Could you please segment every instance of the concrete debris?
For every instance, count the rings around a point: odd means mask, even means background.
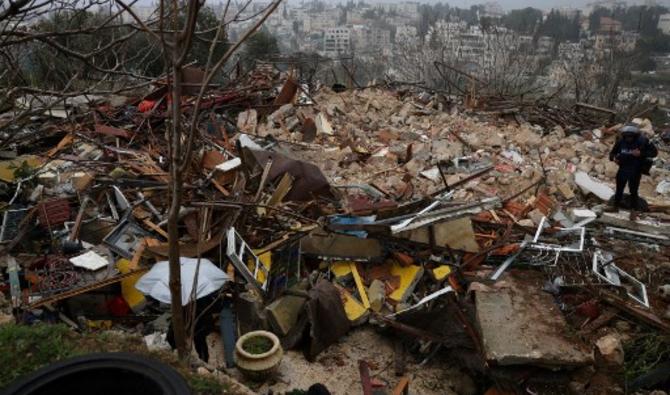
[[[320,134],[333,135],[334,132],[332,127],[330,123],[326,117],[323,113],[320,113],[316,116],[315,121],[317,132],[317,134]]]
[[[610,187],[603,183],[593,179],[586,172],[582,171],[575,172],[574,180],[577,185],[581,188],[584,193],[591,193],[599,198],[604,201],[608,201],[614,194],[614,190]]]
[[[182,284],[199,285],[181,293],[200,318],[195,328],[194,349],[205,365],[233,372],[235,344],[241,334],[259,330],[274,332],[284,349],[301,349],[308,359],[291,350],[279,368],[280,375],[303,385],[312,384],[312,369],[329,370],[322,382],[333,386],[367,366],[365,382],[387,392],[411,378],[425,377],[425,367],[449,372],[451,386],[428,386],[440,393],[485,393],[493,381],[520,393],[537,387],[509,372],[547,372],[551,369],[552,382],[571,383],[576,388],[592,388],[598,374],[578,375],[599,364],[621,367],[625,342],[652,330],[669,332],[670,285],[670,223],[667,174],[669,161],[667,145],[639,187],[649,206],[638,220],[630,220],[628,212],[604,213],[619,166],[607,158],[617,134],[613,112],[582,103],[578,106],[605,117],[504,98],[475,98],[460,105],[459,99],[409,88],[315,89],[294,75],[258,68],[229,87],[209,87],[197,120],[190,160],[180,165],[182,184],[172,186],[169,136],[170,112],[164,86],[145,92],[148,98],[98,105],[67,119],[43,115],[28,126],[38,134],[20,134],[1,150],[0,191],[4,202],[0,232],[0,323],[17,319],[22,323],[56,319],[71,323],[103,316],[115,327],[134,332],[146,322],[143,332],[148,348],[167,348],[174,338],[167,319],[155,320],[156,315],[170,316],[166,262],[178,244]],[[165,269],[160,300],[139,279],[159,265]],[[378,348],[360,340],[361,334],[374,333],[391,346]],[[278,379],[258,386],[287,393],[291,383]],[[643,132],[655,136],[650,120],[639,119]],[[360,383],[342,385],[346,394],[360,390]],[[191,111],[196,100],[182,100],[184,115]],[[623,379],[613,374],[606,377],[623,387]],[[614,325],[625,318],[628,326]]]
[[[624,362],[624,353],[623,346],[619,337],[610,333],[600,338],[595,342],[599,353],[605,363],[609,365],[622,366]]]
[[[253,109],[247,110],[249,111],[242,112],[238,115],[237,122],[237,128],[241,131],[245,133],[251,134],[255,134],[257,126],[258,118],[257,111]]]
[[[577,339],[566,338],[567,324],[558,307],[549,294],[521,279],[507,276],[506,280],[510,283],[509,288],[501,288],[491,292],[475,292],[477,320],[482,332],[482,342],[487,359],[500,365],[508,365],[536,364],[546,366],[575,366],[586,365],[593,362],[593,354]]]

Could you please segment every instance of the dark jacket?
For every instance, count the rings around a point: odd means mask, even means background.
[[[656,157],[658,153],[657,149],[653,143],[649,141],[646,137],[638,134],[636,139],[630,143],[623,138],[618,139],[611,151],[609,157],[612,162],[617,158],[620,169],[624,171],[639,172],[644,168],[649,159]],[[638,148],[640,151],[640,157],[635,157],[631,152]]]

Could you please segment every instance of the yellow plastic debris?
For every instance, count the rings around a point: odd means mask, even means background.
[[[15,174],[16,170],[26,166],[28,169],[33,170],[38,167],[42,164],[42,160],[38,157],[33,155],[23,155],[11,160],[5,161],[0,162],[0,180],[11,183],[15,181]]]
[[[344,309],[348,319],[353,323],[356,323],[364,319],[368,313],[368,309],[363,306],[354,296],[341,286],[335,285],[338,290],[339,290],[344,301]]]
[[[413,265],[404,267],[399,265],[397,262],[392,262],[390,271],[392,275],[400,277],[400,286],[390,294],[389,298],[397,302],[403,302],[410,296],[419,280],[421,279],[424,270],[421,266]]]
[[[331,265],[330,269],[334,276],[339,279],[348,275],[352,273],[351,272],[350,262],[344,261],[339,261],[341,262],[336,262]]]
[[[121,290],[123,298],[133,311],[137,311],[142,309],[146,303],[144,295],[135,288],[135,285],[143,273],[139,273],[121,280]],[[131,262],[128,260],[123,258],[118,260],[116,264],[117,270],[123,274],[127,273],[131,271]]]
[[[451,269],[450,266],[446,265],[441,265],[441,266],[434,268],[432,271],[434,278],[438,281],[440,281],[444,279],[451,273]]]
[[[271,251],[269,251],[257,256],[261,263],[269,273],[272,265],[272,255]],[[257,281],[262,284],[266,281],[266,277],[265,273],[261,270],[259,270],[256,276]],[[253,273],[255,269],[255,263],[253,259],[249,259],[247,263],[249,270]],[[255,255],[258,252],[253,251]]]
[[[355,263],[350,261],[350,269],[353,274],[357,289],[361,299],[363,305],[366,309],[370,309],[370,304],[367,293],[360,276]]]
[[[360,296],[362,301],[360,301],[344,288],[336,284],[335,285],[341,293],[343,300],[345,312],[349,320],[354,323],[362,319],[367,315],[370,304],[366,291],[354,262],[346,261],[334,262],[329,268],[337,280],[347,276],[352,275],[356,284],[358,293]]]

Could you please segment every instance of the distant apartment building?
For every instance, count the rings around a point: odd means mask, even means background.
[[[658,29],[662,31],[665,35],[666,34],[670,35],[670,13],[666,13],[668,14],[664,14],[660,15],[658,23]]]
[[[403,2],[401,3],[384,3],[377,5],[377,8],[383,9],[386,13],[394,13],[413,20],[417,20],[419,16],[419,2]]]
[[[325,29],[324,38],[323,54],[327,57],[336,57],[340,55],[350,53],[351,49],[351,32],[349,28],[341,26],[339,27]]]
[[[390,30],[362,25],[353,25],[350,29],[351,48],[357,51],[375,52],[380,51],[384,53],[390,52],[391,48]]]
[[[306,32],[325,31],[328,29],[334,28],[338,26],[342,15],[340,9],[331,9],[318,13],[313,13],[307,14],[305,19],[302,20],[304,29]]]
[[[635,48],[640,35],[635,32],[622,32],[619,34],[599,34],[594,37],[594,48],[599,52],[606,52],[615,49],[621,51],[633,51]]]

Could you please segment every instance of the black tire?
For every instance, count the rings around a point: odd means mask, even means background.
[[[53,395],[58,394],[81,395],[191,395],[191,390],[182,376],[170,366],[158,361],[141,355],[128,353],[94,353],[57,362],[42,368],[12,383],[2,394],[7,395]]]

